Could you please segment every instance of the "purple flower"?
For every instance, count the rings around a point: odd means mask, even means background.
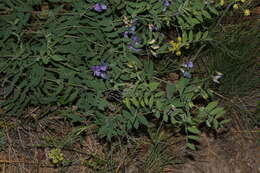
[[[131,38],[132,42],[132,45],[136,45],[140,43],[140,39],[136,36],[132,36]]]
[[[107,9],[107,6],[103,4],[99,3],[96,3],[93,7],[95,11],[100,12],[101,12]]]
[[[124,38],[128,38],[128,36],[129,32],[127,31],[126,30],[123,34]]]
[[[139,44],[140,44],[140,40],[137,36],[133,35],[132,34],[131,41],[131,42],[128,46],[128,48],[135,52],[139,52],[143,49],[133,47]]]
[[[187,78],[191,78],[191,73],[184,71],[186,72],[183,72],[184,77]]]
[[[135,34],[135,32],[133,31],[125,31],[123,34],[124,38],[130,38],[128,37]]]
[[[135,32],[136,28],[136,25],[133,25],[130,27],[129,28],[130,33],[131,31],[134,32]]]
[[[139,19],[136,18],[132,19],[132,20],[128,22],[128,21],[126,18],[127,22],[126,22],[128,27],[127,27],[125,32],[123,34],[124,38],[128,38],[131,37],[131,36],[136,34],[136,30],[137,26],[136,27],[138,20]]]
[[[166,11],[167,7],[170,6],[170,2],[167,0],[158,0],[163,2],[163,7],[164,5],[163,11]]]
[[[185,71],[185,70],[181,68],[180,71],[182,72],[184,77],[187,78],[191,78],[191,73],[187,71]]]
[[[167,0],[163,0],[163,4],[165,8],[166,7],[170,6],[170,2]]]
[[[193,62],[191,61],[187,61],[189,62],[186,62],[183,66],[187,68],[193,68]]]
[[[123,34],[125,38],[128,38],[130,34],[134,35],[135,34],[136,26],[134,25],[132,26],[127,28],[127,32],[126,30]]]
[[[108,68],[107,64],[103,63],[100,65],[99,66],[100,71],[101,71],[105,72]]]
[[[107,71],[108,67],[105,63],[100,64],[102,65],[92,66],[91,69],[92,71],[94,76],[103,78],[104,79],[108,78],[107,77],[105,73]]]
[[[140,40],[136,35],[136,31],[138,19],[137,18],[133,18],[135,19],[132,19],[130,25],[129,24],[126,30],[123,34],[124,38],[131,38],[131,42],[129,43],[127,47],[131,50],[135,52],[138,52],[142,50],[143,49],[137,48],[134,47],[139,44],[140,44]]]

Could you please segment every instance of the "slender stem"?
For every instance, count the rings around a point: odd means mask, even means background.
[[[222,15],[219,19],[215,26],[216,27],[220,24],[224,16],[226,16],[226,14],[233,4],[234,3],[230,3],[226,8]]]
[[[152,77],[155,79],[159,81],[163,82],[167,84],[171,83],[167,81],[156,77]]]
[[[198,56],[203,49],[206,45],[202,45],[198,50],[195,55],[190,59],[193,61],[195,61]]]

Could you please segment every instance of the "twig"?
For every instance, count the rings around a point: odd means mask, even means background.
[[[198,50],[195,55],[190,59],[193,61],[195,61],[198,56],[205,46],[206,45],[202,45]]]
[[[260,133],[260,129],[255,129],[257,130],[241,130],[243,131],[239,130],[233,131],[233,133]]]
[[[163,82],[167,84],[171,82],[169,82],[167,81],[156,77],[152,77],[155,79],[159,81]]]
[[[33,164],[38,164],[34,162],[25,161],[13,160],[0,160],[0,163],[9,164],[16,163],[20,163]]]
[[[23,149],[25,149],[25,147],[23,143],[19,129],[18,127],[17,130],[18,134],[17,132],[19,139],[20,143]]]
[[[225,10],[222,15],[219,19],[215,26],[216,27],[220,24],[224,16],[226,16],[226,14],[231,7],[232,7],[233,3],[230,3]]]
[[[228,101],[229,101],[234,104],[234,102],[228,98],[215,91],[212,92],[219,97]]]

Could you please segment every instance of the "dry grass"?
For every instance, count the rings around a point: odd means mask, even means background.
[[[56,167],[49,161],[48,157],[48,153],[51,148],[59,147],[59,145],[63,145],[64,141],[68,138],[68,135],[72,130],[71,126],[61,120],[54,117],[49,118],[45,118],[37,122],[37,125],[34,127],[27,124],[23,125],[19,122],[9,122],[4,124],[7,125],[3,128],[6,138],[7,145],[5,150],[0,153],[0,172],[7,173],[14,173],[18,172],[25,173],[39,173],[72,172],[92,172],[90,171],[86,171],[86,166],[84,166],[84,160],[90,160],[93,155],[98,156],[102,158],[104,154],[102,153],[103,146],[98,144],[97,140],[95,140],[93,136],[86,136],[81,146],[77,143],[67,146],[65,145],[62,151],[64,155],[66,160],[71,161],[69,164],[62,167]]]
[[[44,141],[47,135],[60,139],[65,136],[72,129],[62,121],[54,121],[53,118],[49,119],[47,118],[38,123],[37,131],[31,127],[25,128],[21,126],[17,126],[11,129],[5,128],[5,132],[8,144],[5,150],[0,153],[0,173],[57,173],[65,172],[86,173],[104,172],[127,173],[137,173],[141,172],[154,173],[173,173],[177,172],[184,173],[256,173],[260,172],[260,146],[256,144],[256,137],[259,136],[259,129],[251,130],[245,129],[245,126],[241,126],[242,122],[235,118],[231,128],[228,132],[214,136],[203,134],[199,151],[192,152],[185,149],[185,139],[181,136],[171,136],[169,131],[162,130],[161,135],[163,139],[158,142],[164,146],[164,152],[158,153],[164,157],[171,155],[174,159],[169,164],[162,166],[162,159],[159,157],[151,157],[151,151],[154,151],[155,142],[145,136],[136,138],[132,138],[128,144],[119,144],[114,146],[113,151],[109,150],[107,144],[101,142],[96,138],[96,134],[91,133],[83,138],[81,144],[77,142],[70,146],[64,147],[62,151],[64,153],[65,159],[71,161],[70,164],[60,167],[55,167],[49,160],[47,154],[51,147],[46,145]],[[98,162],[97,158],[107,161],[110,156],[114,164],[111,168],[106,164],[96,165],[104,169],[99,171],[85,163]],[[53,125],[61,128],[52,129]]]

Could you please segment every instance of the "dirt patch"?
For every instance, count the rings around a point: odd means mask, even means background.
[[[202,150],[199,151],[192,154],[193,160],[186,163],[180,168],[179,172],[186,173],[260,173],[260,145],[257,145],[253,137],[247,137],[234,129],[230,133],[217,138],[217,139],[212,138],[205,135],[203,137],[203,141],[202,143],[206,146],[202,146]]]

